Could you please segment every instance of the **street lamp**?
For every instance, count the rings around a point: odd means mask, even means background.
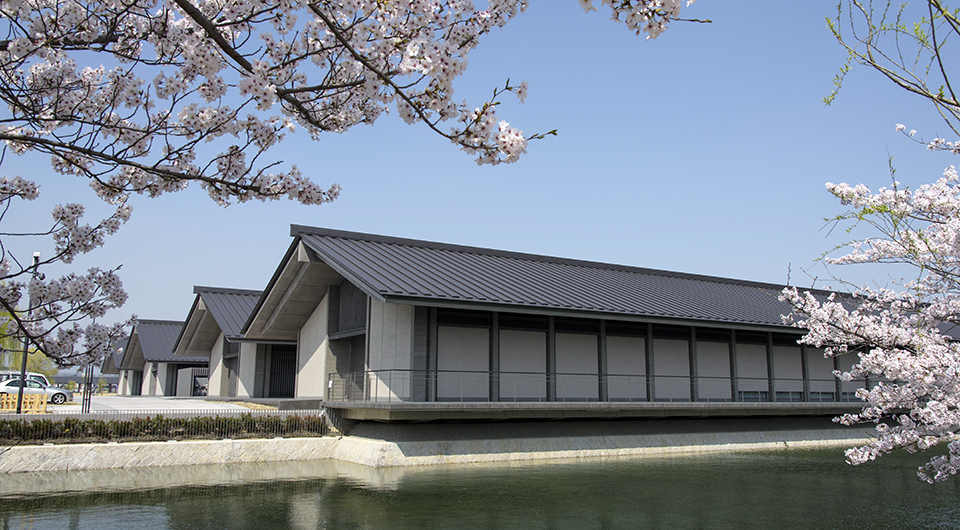
[[[20,374],[20,384],[18,393],[16,413],[21,415],[24,389],[27,381],[26,376],[27,358],[29,346],[29,339],[24,329],[23,346],[23,350]],[[35,279],[38,277],[38,269],[40,257],[40,252],[34,252],[32,269],[33,267],[32,278]],[[27,321],[32,314],[33,302],[32,295],[29,300]]]

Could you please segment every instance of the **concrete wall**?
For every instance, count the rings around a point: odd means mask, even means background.
[[[158,372],[158,396],[176,396],[176,389],[175,382],[171,381],[171,375],[174,371],[174,365],[169,363],[159,363]]]
[[[151,466],[193,466],[199,464],[216,464],[331,459],[379,468],[383,467],[541,460],[545,459],[740,451],[753,449],[782,450],[791,448],[846,447],[867,443],[876,432],[868,426],[837,428],[828,418],[776,419],[762,421],[729,419],[672,420],[631,422],[494,423],[482,425],[479,433],[476,425],[361,424],[354,428],[355,435],[341,437],[91,444],[6,447],[0,455],[0,491],[22,493],[44,481],[38,471],[75,471],[84,469],[131,468]]]
[[[769,391],[766,351],[766,345],[738,343],[736,347],[737,355],[737,372],[739,380],[738,391],[743,392],[765,392]]]
[[[835,394],[836,390],[836,379],[833,374],[834,366],[834,362],[832,358],[825,358],[823,349],[807,347],[807,360],[809,384],[809,389],[811,393],[822,393]],[[811,399],[816,401],[816,396],[812,396]]]
[[[169,363],[161,362],[159,363],[151,363],[151,366],[156,367],[156,374],[151,368],[150,376],[153,380],[149,383],[150,395],[155,396],[163,396],[176,395],[176,388],[167,388],[168,382],[169,372],[173,370],[173,365]]]
[[[253,343],[240,343],[239,369],[237,391],[237,397],[256,397],[255,391],[256,361],[258,351],[257,344]]]
[[[157,395],[158,384],[157,379],[157,375],[154,370],[155,363],[145,363],[143,371],[143,377],[141,395],[148,396],[153,396]],[[157,371],[159,371],[159,367],[157,367]]]
[[[430,390],[439,401],[473,401],[490,399],[490,391],[499,392],[499,401],[537,401],[555,397],[558,401],[592,401],[602,399],[604,390],[609,401],[721,401],[758,400],[801,401],[807,397],[803,381],[806,371],[812,401],[830,401],[838,398],[833,359],[822,359],[822,351],[807,347],[807,360],[802,359],[801,348],[781,341],[770,349],[762,334],[747,332],[733,348],[721,333],[707,331],[693,344],[675,331],[655,331],[653,339],[640,336],[606,335],[606,349],[602,353],[599,334],[567,328],[553,336],[554,354],[548,367],[548,332],[533,329],[499,328],[498,344],[491,344],[491,327],[453,320],[434,328],[436,344],[431,346],[431,366],[437,369],[436,386]],[[419,322],[413,306],[369,301],[365,370],[371,371],[369,382],[362,386],[363,399],[386,401],[422,401],[430,399],[424,376],[434,368],[427,368],[427,310],[422,308]],[[319,306],[301,331],[301,352],[299,390],[307,377],[326,383],[330,372],[356,372],[361,368],[346,369],[347,350],[335,351],[344,341],[323,345],[331,314]],[[862,382],[843,385],[843,396],[849,399]],[[556,389],[549,388],[547,371],[555,370]],[[321,396],[323,389],[310,390],[310,394],[301,389],[297,396]],[[856,359],[852,356],[842,361],[847,369]],[[491,369],[500,373],[499,379],[489,374]],[[491,350],[497,354],[491,367]]]
[[[777,345],[773,346],[774,391],[780,394],[777,400],[788,398],[793,401],[802,400],[803,384],[803,376],[801,350],[799,346],[784,346]]]
[[[690,398],[690,387],[689,376],[690,372],[689,351],[689,341],[683,340],[653,338],[653,370],[655,390],[655,400],[686,400]]]
[[[437,369],[437,399],[441,401],[456,400],[486,400],[489,396],[489,379],[487,373],[489,369],[489,330],[481,328],[438,326]],[[458,373],[463,371],[481,373],[471,374]],[[450,371],[456,373],[444,373]]]
[[[697,361],[697,374],[700,379],[697,388],[699,400],[731,400],[732,389],[730,375],[730,348],[729,343],[697,341],[696,357]]]
[[[556,333],[556,350],[557,400],[588,401],[599,401],[599,336],[591,334]]]
[[[545,374],[547,366],[546,353],[547,333],[538,331],[500,330],[500,372],[533,372],[529,374],[516,374],[502,373],[500,381],[500,392],[501,400],[545,400],[547,395],[546,378]]]
[[[409,399],[411,391],[410,378],[413,356],[414,314],[414,306],[382,303],[370,298],[369,305],[369,321],[367,329],[368,371],[388,371],[372,377],[370,392],[371,399]]]
[[[193,395],[193,372],[194,368],[190,367],[191,368],[182,368],[178,370],[177,381],[176,396],[180,396],[189,397]]]
[[[641,337],[613,336],[607,336],[607,357],[608,391],[609,399],[614,401],[625,400],[645,400],[647,391],[645,378],[646,372],[646,364],[645,349],[646,339]]]
[[[850,381],[848,382],[840,382],[841,393],[844,394],[837,399],[844,400],[852,400],[857,399],[854,394],[858,389],[866,387],[864,381]],[[843,355],[836,358],[838,369],[843,372],[849,372],[853,365],[859,362],[859,356],[853,352],[849,354]]]
[[[222,386],[224,377],[223,354],[225,340],[223,334],[221,333],[210,352],[208,388],[208,396],[225,397],[228,389]]]
[[[296,397],[301,398],[323,398],[326,387],[328,370],[327,365],[328,349],[328,312],[329,296],[325,295],[301,329],[299,333],[297,356]]]

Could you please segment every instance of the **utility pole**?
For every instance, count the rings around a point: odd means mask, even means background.
[[[29,347],[29,339],[25,331],[24,333],[20,377],[20,385],[18,393],[16,413],[21,415],[24,389],[27,381],[26,375],[27,359]],[[32,277],[35,280],[38,276],[38,269],[40,257],[40,252],[34,252],[32,268],[33,268]],[[27,319],[32,315],[33,303],[32,295],[29,301]]]
[[[93,375],[93,365],[91,364],[85,368],[82,386],[82,396],[81,413],[90,413],[92,401]]]

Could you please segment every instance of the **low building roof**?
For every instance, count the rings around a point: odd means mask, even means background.
[[[235,341],[243,338],[241,330],[260,297],[263,291],[195,286],[194,291],[196,296],[193,304],[174,344],[174,353],[178,359],[187,356],[208,356],[216,341],[222,333],[228,341]]]
[[[666,321],[787,328],[780,317],[792,310],[776,298],[782,285],[481,248],[293,225],[290,232],[295,239],[244,328],[248,334],[296,339],[292,333],[300,327],[323,295],[325,286],[338,284],[346,279],[373,298],[385,302],[485,310],[546,313],[601,318]],[[311,289],[297,287],[305,282]]]
[[[126,369],[141,370],[147,362],[156,363],[207,363],[207,359],[203,357],[173,357],[173,347],[180,332],[183,322],[161,320],[143,320],[139,319],[134,322],[130,337],[127,343],[119,369]]]
[[[79,382],[83,382],[85,375],[82,373],[70,373],[62,375],[59,374],[54,376],[52,380],[55,384],[60,385],[65,384],[71,381]],[[97,383],[102,379],[104,383],[113,384],[119,384],[119,375],[115,374],[94,374],[92,382]]]
[[[104,358],[101,368],[101,372],[104,374],[119,374],[119,367],[123,358],[124,348],[129,339],[123,341],[112,349],[111,353]]]

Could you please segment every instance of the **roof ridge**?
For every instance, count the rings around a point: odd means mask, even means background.
[[[389,244],[506,258],[538,262],[559,264],[587,268],[635,273],[718,283],[781,290],[789,285],[778,284],[707,275],[600,262],[571,258],[567,258],[463,245],[404,238],[299,225],[291,225],[291,235],[295,237],[306,235],[360,240],[375,243]],[[806,289],[815,292],[822,291],[819,289]]]
[[[235,294],[242,295],[246,295],[259,296],[263,294],[262,290],[243,289],[235,288],[227,288],[204,286],[197,286],[195,285],[193,289],[194,294],[209,293]]]
[[[142,319],[138,318],[134,320],[134,325],[145,323],[150,324],[158,324],[181,325],[181,326],[185,323],[182,321],[167,320],[155,319]]]

